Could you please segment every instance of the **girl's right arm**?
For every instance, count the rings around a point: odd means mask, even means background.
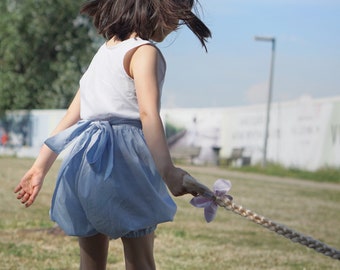
[[[17,198],[19,200],[27,207],[32,205],[40,190],[42,186],[45,177],[47,173],[56,159],[58,155],[49,148],[44,144],[41,149],[37,158],[30,169],[27,172],[16,187],[14,191],[16,193],[18,193]],[[80,91],[78,90],[65,115],[51,134],[52,136],[69,127],[79,121],[80,117]]]
[[[158,86],[157,69],[157,59],[159,56],[158,51],[153,45],[146,45],[138,48],[134,53],[131,60],[130,69],[130,74],[134,79],[140,114],[140,118],[142,122],[144,136],[149,149],[153,158],[158,171],[167,185],[173,195],[178,196],[189,193],[183,185],[183,177],[188,173],[183,170],[174,166],[169,151],[167,144],[161,119],[159,114],[160,108],[160,91]]]

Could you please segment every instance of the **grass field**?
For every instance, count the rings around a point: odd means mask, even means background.
[[[288,168],[283,166],[279,164],[272,163],[268,163],[264,169],[260,164],[256,164],[251,166],[237,167],[231,169],[242,172],[258,173],[263,174],[275,176],[288,177],[303,179],[306,179],[318,182],[329,182],[336,183],[340,184],[340,168],[334,167],[326,167],[320,168],[314,171],[308,171],[296,168]],[[221,164],[224,166],[226,165]]]
[[[169,270],[186,269],[190,270],[209,269],[219,270],[229,269],[340,269],[340,261],[332,259],[296,243],[290,241],[242,217],[220,208],[214,221],[208,224],[204,221],[202,209],[193,208],[189,203],[191,197],[187,195],[176,199],[178,211],[174,222],[160,225],[156,233],[155,254],[158,269]],[[234,198],[234,202],[306,235],[309,235],[340,250],[340,184],[323,182],[323,183],[292,179],[231,172],[220,168],[204,167],[185,167],[189,172],[202,182],[210,187],[217,178],[229,178],[233,185],[230,193]],[[53,224],[49,219],[48,215],[50,200],[59,163],[53,167],[36,202],[31,208],[26,209],[14,198],[13,189],[21,177],[31,164],[31,159],[0,158],[0,269],[26,270],[41,269],[51,270],[56,269],[78,269],[78,246],[77,239],[52,232]],[[108,269],[124,269],[121,241],[111,241],[108,263]]]

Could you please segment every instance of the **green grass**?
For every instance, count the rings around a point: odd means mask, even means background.
[[[237,167],[239,168],[233,167],[228,167],[228,169],[236,171],[257,173],[275,176],[295,178],[311,180],[319,182],[325,182],[340,183],[340,168],[328,167],[321,168],[315,171],[309,171],[303,170],[296,168],[286,168],[278,164],[270,163],[264,168],[259,164],[251,166]]]
[[[290,241],[240,216],[220,208],[214,221],[208,224],[204,221],[202,209],[193,208],[189,203],[191,195],[175,198],[179,210],[173,223],[161,224],[157,230],[155,244],[155,256],[158,269],[167,270],[246,269],[313,269],[340,269],[340,262],[325,256],[301,245]],[[261,177],[254,178],[250,175],[211,167],[185,167],[191,174],[211,188],[216,178],[229,178],[233,185],[230,193],[236,203],[250,209],[275,221],[340,249],[340,185],[335,183],[322,183],[281,178]],[[50,233],[53,223],[49,221],[48,212],[59,162],[53,166],[34,205],[26,210],[16,199],[12,190],[33,161],[28,159],[0,158],[0,269],[9,270],[23,269],[27,270],[78,269],[79,256],[77,238]],[[108,269],[124,269],[122,246],[120,240],[110,242]]]

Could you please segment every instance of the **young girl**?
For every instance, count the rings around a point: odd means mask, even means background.
[[[176,206],[167,191],[165,184],[174,196],[180,196],[189,192],[183,187],[183,176],[188,173],[174,166],[171,160],[160,116],[160,97],[166,66],[164,58],[153,42],[160,42],[171,32],[175,30],[182,24],[187,25],[205,47],[206,39],[211,36],[209,29],[193,13],[194,0],[97,0],[86,2],[81,11],[91,16],[98,30],[107,40],[100,48],[80,81],[80,87],[68,109],[66,114],[46,141],[33,165],[24,176],[16,188],[17,198],[28,207],[34,202],[42,186],[44,178],[60,152],[68,145],[73,145],[61,167],[52,200],[50,215],[67,234],[79,237],[80,255],[80,269],[105,269],[108,250],[109,239],[121,238],[123,243],[126,269],[155,269],[153,254],[154,234],[157,224],[172,220],[176,210]]]

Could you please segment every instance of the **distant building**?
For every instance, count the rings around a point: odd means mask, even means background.
[[[187,157],[192,163],[201,164],[217,164],[219,160],[227,160],[233,155],[240,155],[234,161],[234,165],[254,164],[262,161],[265,124],[265,104],[249,106],[218,108],[184,108],[162,109],[161,115],[169,133],[169,143],[170,151],[177,157]],[[340,96],[331,98],[317,99],[305,97],[295,100],[279,103],[273,103],[270,116],[269,133],[267,152],[267,161],[278,163],[284,166],[312,170],[327,166],[340,167]],[[0,121],[0,130],[8,132],[8,139],[5,153],[2,149],[0,154],[9,153],[22,157],[35,157],[44,141],[65,113],[65,110],[33,110],[31,111],[16,111],[7,113],[6,118]]]

